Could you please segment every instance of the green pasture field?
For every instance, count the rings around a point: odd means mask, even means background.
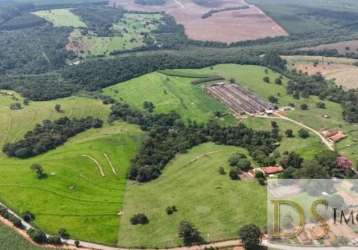
[[[0,249],[3,250],[25,250],[23,249],[30,250],[49,250],[46,248],[41,248],[34,246],[11,229],[4,225],[3,226],[0,222]]]
[[[82,28],[87,27],[85,23],[81,21],[80,17],[72,13],[70,9],[53,9],[51,10],[43,10],[34,12],[33,14],[45,19],[50,22],[56,27],[68,26],[71,27],[78,28]]]
[[[103,105],[101,101],[88,98],[75,96],[51,101],[31,102],[27,106],[23,104],[23,98],[14,92],[8,92],[15,97],[10,96],[0,95],[0,132],[0,148],[6,143],[15,141],[21,139],[27,131],[32,130],[35,126],[37,124],[47,119],[54,120],[64,116],[81,118],[82,117],[91,116],[100,118],[106,122],[110,110],[109,106]],[[21,103],[23,109],[19,110],[10,110],[10,103]],[[55,104],[60,104],[63,112],[55,112]]]
[[[187,154],[180,154],[173,160],[169,164],[160,178],[149,183],[140,184],[128,182],[120,228],[118,245],[130,247],[172,247],[181,244],[178,234],[178,225],[183,219],[191,222],[202,232],[202,236],[208,241],[236,238],[238,229],[243,225],[253,222],[263,228],[266,223],[266,192],[265,187],[261,186],[254,180],[232,181],[228,175],[229,167],[227,161],[231,154],[236,152],[247,153],[243,148],[216,145],[212,143],[206,143],[191,149]],[[150,220],[149,224],[142,226],[132,226],[129,221],[132,214],[144,212]],[[175,205],[179,212],[167,216],[165,209]],[[227,175],[220,175],[217,169],[221,166],[225,167]]]
[[[20,214],[29,210],[37,216],[33,224],[48,233],[56,234],[60,228],[65,228],[74,239],[91,241],[113,245],[117,243],[119,223],[119,214],[122,204],[125,190],[127,170],[142,140],[142,132],[135,126],[116,122],[113,126],[106,123],[102,129],[91,129],[76,136],[60,147],[39,156],[24,160],[9,158],[0,153],[0,200]],[[83,97],[73,97],[46,102],[32,102],[22,110],[10,111],[9,104],[13,98],[8,96],[0,96],[0,124],[1,134],[0,145],[20,139],[29,130],[33,129],[35,125],[45,119],[56,119],[65,115],[78,118],[90,115],[106,120],[109,113],[109,107],[104,105],[100,101]],[[37,179],[30,166],[35,163],[41,164],[48,176],[46,179]],[[62,107],[63,113],[55,112],[54,107],[58,102]],[[98,161],[106,176],[101,176],[98,167],[93,159]],[[22,99],[14,93],[15,98]],[[112,170],[111,163],[116,173]]]
[[[249,127],[259,130],[264,130],[271,131],[272,127],[271,122],[274,121],[278,124],[282,138],[280,145],[277,149],[278,152],[283,153],[286,151],[290,152],[292,151],[296,152],[306,159],[313,159],[315,155],[316,155],[325,150],[325,147],[319,138],[314,134],[310,132],[311,137],[303,139],[298,136],[298,131],[301,127],[288,121],[281,120],[277,119],[273,119],[257,118],[249,117],[242,122]],[[284,132],[288,129],[292,129],[295,136],[292,138],[287,138]]]
[[[198,77],[217,75],[225,77],[227,80],[233,78],[238,83],[246,87],[265,99],[272,95],[276,96],[280,92],[280,106],[285,106],[292,102],[298,105],[306,102],[306,99],[296,100],[286,94],[286,87],[287,79],[283,78],[283,85],[270,84],[264,83],[263,77],[268,76],[272,82],[281,75],[269,69],[260,66],[227,64],[225,65],[218,65],[211,68],[197,69],[189,69],[169,71],[164,73],[182,76],[180,77],[164,76],[158,73],[151,73],[111,87],[104,89],[104,94],[109,95],[118,100],[123,100],[139,108],[141,108],[144,101],[150,101],[155,104],[157,112],[168,112],[173,110],[179,113],[185,119],[192,119],[200,122],[204,122],[213,117],[213,111],[221,111],[229,114],[230,112],[213,98],[206,96],[202,89],[202,85],[192,85],[191,81],[196,78],[187,78],[183,76]],[[297,137],[291,139],[284,137],[281,143],[280,152],[298,150],[305,158],[311,158],[317,153],[324,149],[317,135],[313,135],[309,138],[304,140]],[[334,103],[328,103],[336,109],[335,112],[329,109],[325,110],[316,109],[314,105],[317,98],[311,97],[310,101],[312,108],[308,111],[302,111],[298,109],[289,113],[287,116],[298,119],[300,115],[306,117],[303,121],[309,120],[312,112],[317,116],[320,116],[322,112],[331,112],[336,122],[342,122],[341,114],[339,110],[340,106]],[[270,129],[271,119],[250,118],[241,120],[250,127],[257,129]],[[283,125],[281,133],[290,128],[296,132],[301,128],[294,124],[286,121],[274,120]],[[229,122],[223,123],[233,125],[237,123],[232,116],[227,116]],[[308,125],[312,124],[311,119]],[[313,124],[315,129],[317,124]],[[331,125],[335,127],[336,123]]]
[[[190,119],[199,122],[206,122],[214,117],[214,112],[219,111],[227,114],[219,120],[225,124],[235,124],[236,122],[232,115],[227,111],[226,107],[212,98],[204,94],[200,85],[195,85],[191,84],[192,78],[176,77],[166,76],[166,75],[155,72],[124,82],[118,84],[105,89],[103,90],[104,94],[112,97],[119,101],[124,101],[138,108],[143,108],[143,101],[150,101],[156,106],[155,111],[159,113],[167,113],[171,111],[175,111],[182,116],[184,120]]]
[[[351,0],[341,0],[343,1],[329,0],[325,1],[321,0],[314,1],[308,0],[302,0],[297,3],[293,1],[281,0],[248,0],[249,3],[254,4],[261,8],[266,13],[282,26],[291,34],[298,34],[312,32],[318,32],[327,30],[333,27],[339,27],[349,22],[345,19],[353,19],[346,14],[354,15],[358,14],[358,5],[357,1]],[[328,12],[334,13],[332,15]]]
[[[145,45],[144,39],[146,35],[154,41],[155,39],[152,32],[156,30],[161,22],[162,14],[146,14],[126,13],[123,18],[121,18],[119,22],[113,24],[112,28],[114,35],[110,37],[101,37],[90,32],[86,35],[81,34],[80,30],[76,30],[70,35],[70,40],[80,43],[83,52],[77,52],[85,56],[89,56],[108,55],[114,51],[128,50],[140,47]]]
[[[316,107],[316,103],[320,102],[319,98],[314,96],[307,98],[301,98],[297,100],[286,94],[286,86],[288,79],[283,78],[283,85],[274,84],[274,80],[280,76],[279,74],[268,69],[267,74],[264,67],[249,65],[243,65],[225,64],[223,65],[218,65],[211,68],[206,68],[198,70],[194,70],[190,69],[186,70],[182,70],[182,72],[191,73],[195,72],[204,74],[215,74],[220,75],[228,79],[233,78],[238,83],[267,100],[271,96],[277,97],[279,101],[278,105],[282,107],[292,103],[296,106],[295,110],[286,112],[288,117],[305,124],[319,131],[326,129],[340,129],[345,132],[358,129],[358,126],[344,121],[342,114],[342,108],[340,104],[329,101],[324,101],[326,105],[326,109],[320,109]],[[339,152],[350,157],[353,161],[358,161],[357,150],[357,146],[350,142],[352,140],[352,136],[347,137],[349,138],[343,140],[336,145]],[[307,104],[310,109],[305,111],[300,109],[300,104]],[[266,76],[270,78],[271,83],[265,83],[262,78]],[[309,154],[313,155],[313,152],[317,152],[318,148],[317,147]],[[296,128],[296,125],[292,123],[292,128]],[[324,118],[325,114],[329,116],[329,118]],[[309,151],[312,149],[305,149]]]

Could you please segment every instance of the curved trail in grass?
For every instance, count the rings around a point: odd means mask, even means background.
[[[114,175],[117,175],[116,169],[114,167],[111,160],[107,154],[105,152],[104,155],[107,161],[111,168]]]
[[[94,158],[88,155],[82,155],[80,156],[85,157],[89,159],[94,162],[97,168],[97,169],[102,177],[105,177],[105,175],[102,167],[98,161]]]

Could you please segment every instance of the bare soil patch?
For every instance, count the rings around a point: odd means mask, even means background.
[[[347,89],[353,89],[358,88],[358,66],[354,66],[353,63],[358,62],[358,60],[343,58],[317,57],[319,56],[292,56],[284,57],[288,60],[290,69],[296,68],[296,70],[301,71],[310,75],[313,75],[318,73],[322,74],[325,78],[334,80],[337,84],[342,86]]]
[[[256,6],[247,4],[244,0],[221,0],[219,6],[215,7],[207,7],[198,5],[190,0],[169,0],[168,3],[162,6],[144,6],[135,4],[133,0],[110,0],[110,5],[115,6],[120,6],[128,10],[151,11],[151,12],[164,11],[168,14],[174,16],[177,22],[185,27],[185,31],[188,37],[194,40],[213,41],[229,43],[248,40],[254,40],[267,37],[284,36],[288,35],[284,29],[269,17],[260,9]],[[244,9],[220,12],[208,18],[203,19],[202,15],[213,9],[221,9],[234,7],[246,6],[250,7]]]

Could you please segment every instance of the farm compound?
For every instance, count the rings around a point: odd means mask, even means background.
[[[262,113],[269,113],[274,109],[273,105],[262,100],[254,94],[248,90],[241,86],[236,84],[217,83],[210,86],[205,86],[205,91],[207,94],[212,96],[229,107],[229,108],[234,114],[238,116],[246,114],[250,114],[250,115]]]

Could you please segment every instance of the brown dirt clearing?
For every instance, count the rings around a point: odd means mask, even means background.
[[[168,3],[162,6],[144,6],[135,4],[133,0],[110,0],[110,5],[121,6],[127,10],[148,11],[152,12],[163,11],[172,16],[176,19],[177,23],[181,24],[185,27],[185,31],[188,37],[193,40],[212,41],[231,43],[240,41],[261,39],[262,38],[288,35],[286,31],[269,17],[260,9],[256,6],[247,4],[244,0],[220,0],[220,6],[211,8],[198,5],[189,0],[169,0]],[[250,6],[246,9],[219,12],[206,19],[201,19],[202,15],[213,9],[222,9],[232,7],[238,7],[241,6]]]
[[[311,75],[319,73],[323,75],[326,79],[334,80],[338,85],[342,86],[347,89],[353,89],[358,88],[358,66],[351,65],[355,62],[358,62],[358,60],[343,58],[335,58],[325,57],[311,56],[290,56],[284,57],[289,63],[289,68],[293,69],[294,68],[299,71],[300,70],[304,73]]]

